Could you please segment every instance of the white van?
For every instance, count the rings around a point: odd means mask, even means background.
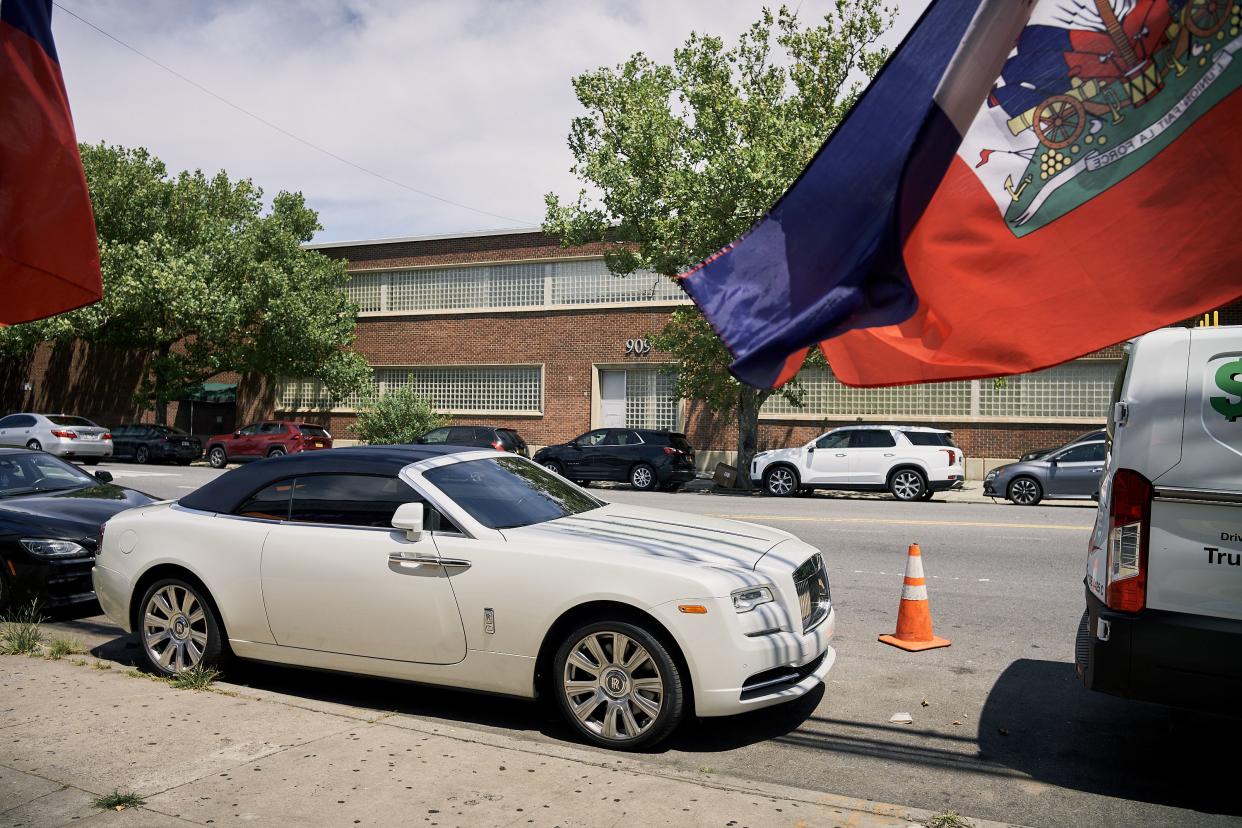
[[[1238,708],[1225,693],[1242,691],[1242,327],[1161,329],[1128,343],[1109,416],[1110,453],[1101,485],[1098,515],[1089,548],[1086,578],[1086,609],[1079,631],[1076,652],[1077,672],[1087,688],[1130,698],[1194,707]]]

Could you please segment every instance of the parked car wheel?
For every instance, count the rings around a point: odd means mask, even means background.
[[[604,621],[587,625],[571,632],[560,646],[554,660],[555,695],[562,713],[571,726],[592,743],[614,749],[633,750],[662,740],[679,724],[685,714],[683,681],[677,666],[661,642],[640,626],[620,621]]]
[[[223,469],[227,464],[228,460],[227,455],[223,447],[217,446],[211,449],[208,454],[208,462],[211,467],[217,469]]]
[[[273,448],[267,453],[267,457],[271,458],[283,456],[287,454],[287,451],[282,447],[278,446]]]
[[[928,483],[922,472],[915,469],[904,468],[898,470],[892,474],[889,480],[889,491],[898,500],[908,502],[922,500],[928,489]]]
[[[772,496],[785,497],[795,494],[799,488],[798,474],[792,469],[785,466],[778,466],[765,471],[763,479],[765,492]]]
[[[635,490],[644,491],[649,491],[655,488],[658,482],[655,471],[651,466],[645,463],[641,463],[633,467],[630,473],[630,481],[631,485]]]
[[[134,456],[134,461],[139,464],[145,464],[149,462],[150,458],[150,454],[148,448],[141,445],[136,448]]]
[[[1026,476],[1019,476],[1010,482],[1007,494],[1008,499],[1016,505],[1031,506],[1038,504],[1042,500],[1043,492],[1040,483],[1032,477]]]
[[[224,652],[223,634],[213,609],[200,587],[180,578],[168,578],[157,581],[146,591],[140,606],[143,620],[139,624],[140,652],[147,667],[157,675],[170,676],[193,669],[215,667],[221,662]]]
[[[26,445],[27,448],[34,451],[41,451],[42,449],[41,443],[35,439],[31,439]]]
[[[549,471],[560,476],[564,476],[564,471],[562,466],[558,461],[552,460],[547,460],[542,463],[544,468]]]

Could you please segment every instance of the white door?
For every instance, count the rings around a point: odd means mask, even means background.
[[[312,650],[430,664],[452,664],[464,659],[466,648],[463,626],[449,578],[455,572],[440,565],[433,535],[426,531],[418,542],[410,542],[403,531],[384,527],[399,503],[418,501],[417,494],[396,477],[353,475],[320,475],[295,479],[289,521],[273,526],[263,546],[261,573],[264,602],[272,634],[279,645]],[[425,562],[409,561],[411,556],[421,556]],[[405,556],[406,560],[394,561],[391,556]]]
[[[842,431],[828,434],[818,439],[814,445],[813,450],[808,450],[806,463],[807,467],[803,472],[802,478],[804,482],[827,485],[846,482],[849,475],[849,455],[847,451],[850,431]]]
[[[624,428],[626,424],[626,372],[622,370],[600,370],[600,387],[602,427],[607,428]]]
[[[852,433],[849,444],[850,468],[849,480],[851,484],[881,485],[887,483],[887,473],[895,461],[897,451],[895,439],[891,431],[879,429],[858,429]]]

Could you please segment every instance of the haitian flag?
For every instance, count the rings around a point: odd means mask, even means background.
[[[51,0],[0,0],[0,324],[10,324],[42,318],[96,302],[101,296],[101,275],[95,225],[69,107],[50,27]]]
[[[740,239],[683,276],[682,283],[734,356],[733,373],[755,387],[775,387],[795,375],[806,349],[819,343],[837,378],[850,385],[886,385],[1013,374],[1046,368],[1242,297],[1242,240],[1232,199],[1242,185],[1242,63],[1233,59],[1242,45],[1241,0],[935,0],[857,104],[775,208]]]

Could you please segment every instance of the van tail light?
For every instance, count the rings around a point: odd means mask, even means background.
[[[79,436],[73,430],[58,430],[54,429],[50,431],[53,436],[66,439],[75,439]]]
[[[948,465],[951,466],[956,465],[957,461],[957,451],[950,449],[939,449],[946,453],[948,457]]]
[[[1139,473],[1128,469],[1120,469],[1113,475],[1109,510],[1108,557],[1106,603],[1109,608],[1125,612],[1141,612],[1145,607],[1146,585],[1151,507],[1153,492],[1151,483]]]
[[[504,447],[500,440],[496,439],[490,444],[494,449],[498,451],[505,451]]]
[[[663,447],[663,452],[667,455],[678,455],[682,453],[679,449],[669,446]]]

